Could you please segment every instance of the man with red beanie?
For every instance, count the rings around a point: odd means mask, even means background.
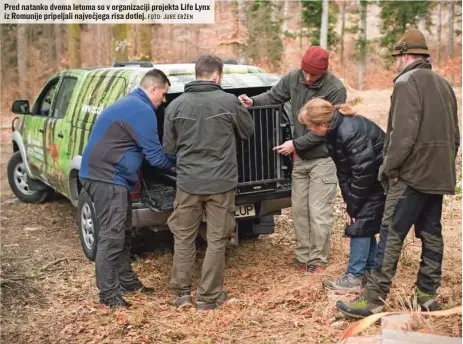
[[[294,138],[274,148],[282,155],[295,155],[292,179],[292,212],[297,242],[296,251],[297,268],[301,270],[316,273],[323,271],[328,262],[329,242],[332,229],[333,215],[333,205],[336,194],[337,177],[334,163],[330,157],[323,138],[314,134],[298,121],[297,114],[304,104],[313,98],[322,98],[335,105],[344,103],[346,99],[346,90],[342,82],[328,70],[329,60],[329,53],[320,47],[315,46],[308,49],[303,58],[300,69],[289,72],[273,87],[269,91],[250,98],[246,95],[241,95],[239,99],[245,107],[280,104],[290,101],[294,127]]]

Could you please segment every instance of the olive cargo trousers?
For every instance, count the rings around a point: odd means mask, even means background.
[[[222,292],[225,268],[225,255],[227,244],[234,231],[235,225],[235,190],[222,193],[206,195],[195,195],[177,190],[174,206],[174,211],[168,220],[168,225],[174,236],[175,241],[172,274],[170,286],[177,294],[189,293],[191,289],[196,253],[196,239],[203,214],[205,211],[207,223],[207,248],[202,267],[201,281],[198,287],[197,300],[208,302],[215,302]]]

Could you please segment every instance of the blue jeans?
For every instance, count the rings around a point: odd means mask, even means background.
[[[352,274],[357,277],[363,277],[365,269],[372,269],[376,267],[374,259],[376,251],[377,243],[374,235],[370,237],[351,237],[350,248],[350,254],[349,261],[347,269],[347,273]]]

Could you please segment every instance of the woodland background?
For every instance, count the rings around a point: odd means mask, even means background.
[[[306,49],[312,45],[326,45],[331,53],[330,68],[356,89],[377,89],[390,88],[395,73],[390,56],[391,49],[402,33],[409,27],[417,27],[424,31],[431,50],[434,67],[455,85],[461,85],[461,25],[462,3],[457,1],[329,1],[325,0],[307,1],[216,1],[215,6],[215,25],[127,25],[91,24],[1,25],[1,99],[0,108],[3,113],[8,112],[12,100],[19,98],[31,99],[36,96],[46,79],[59,70],[70,68],[110,65],[116,61],[139,60],[148,60],[154,63],[181,63],[190,62],[203,53],[214,53],[225,59],[235,59],[241,63],[258,65],[271,72],[284,73],[299,66],[300,60]],[[322,25],[324,12],[328,21],[327,26]]]

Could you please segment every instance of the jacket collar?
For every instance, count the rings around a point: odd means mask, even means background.
[[[420,68],[427,69],[432,69],[432,67],[430,63],[423,60],[419,60],[412,63],[405,68],[393,81],[395,83],[396,80],[402,75],[412,70]]]
[[[315,84],[309,85],[305,80],[304,75],[302,70],[300,70],[299,82],[305,85],[309,88],[313,88],[318,89],[322,88],[322,87],[327,76],[328,72],[325,73]]]
[[[185,87],[184,92],[207,92],[219,90],[222,90],[222,87],[218,84],[212,81],[195,80],[186,84]]]
[[[343,120],[343,117],[338,110],[337,110],[336,109],[333,115],[330,127],[327,132],[326,134],[326,138],[328,139],[336,133]]]
[[[151,106],[155,111],[156,109],[156,108],[151,101],[146,93],[143,89],[139,87],[131,94],[133,94],[137,96],[144,102]]]

